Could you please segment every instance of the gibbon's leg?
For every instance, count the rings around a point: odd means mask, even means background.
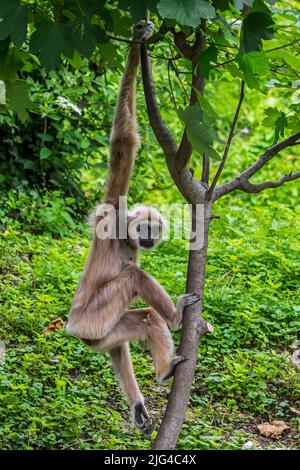
[[[111,332],[103,338],[98,341],[88,342],[91,348],[96,351],[109,351],[125,342],[136,341],[147,341],[150,347],[151,353],[156,371],[157,379],[160,381],[164,380],[166,375],[170,372],[173,354],[173,343],[171,335],[166,323],[160,315],[156,311],[151,308],[143,308],[125,311],[120,320]]]
[[[119,322],[111,332],[101,340],[85,341],[94,351],[99,352],[107,351],[110,353],[113,365],[128,403],[131,409],[134,424],[144,432],[149,434],[153,431],[155,424],[151,421],[144,403],[143,397],[140,391],[134,375],[128,345],[128,341],[147,341],[150,347],[156,372],[157,378],[160,382],[173,376],[176,366],[185,359],[180,356],[172,358],[173,354],[173,342],[167,325],[160,315],[151,308],[142,308],[125,311]]]
[[[134,425],[141,429],[141,431],[147,434],[151,434],[156,424],[152,421],[144,404],[144,399],[141,393],[136,380],[133,369],[130,354],[129,345],[127,341],[119,346],[109,351],[114,369],[118,378],[131,410]]]
[[[136,76],[140,60],[140,51],[141,43],[151,36],[153,29],[152,23],[148,23],[141,21],[134,27],[133,40],[137,42],[131,44],[128,55],[123,76],[121,80],[111,135],[110,166],[108,185],[106,195],[104,202],[118,207],[119,203],[119,197],[127,195],[132,166],[139,141],[139,137],[136,128],[135,98],[136,82]]]

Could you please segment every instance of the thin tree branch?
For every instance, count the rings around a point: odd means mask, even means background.
[[[211,69],[214,69],[225,65],[234,61],[235,61],[235,58],[231,59],[225,61],[221,63],[217,63],[217,64],[211,67]]]
[[[181,58],[182,56],[178,54],[177,56],[169,57],[158,55],[156,55],[152,53],[149,54],[151,58],[160,59],[171,61],[175,61]]]
[[[300,132],[299,132],[268,148],[253,164],[234,179],[216,188],[211,196],[213,201],[235,190],[241,190],[247,192],[258,192],[264,189],[269,188],[277,187],[284,183],[292,180],[298,178],[299,172],[290,174],[290,175],[282,177],[278,182],[267,182],[256,185],[249,183],[249,179],[254,175],[283,149],[300,144]]]
[[[223,155],[222,159],[219,166],[215,176],[209,189],[208,190],[206,195],[207,199],[210,199],[216,185],[220,177],[227,159],[231,143],[234,136],[235,131],[241,107],[244,97],[244,92],[245,84],[243,79],[241,83],[240,95],[237,107],[235,113],[226,145]]]
[[[279,50],[287,47],[296,43],[300,41],[300,38],[297,39],[291,42],[284,45],[272,48],[264,51],[266,53],[267,53]]]
[[[192,60],[194,56],[194,52],[192,47],[188,45],[185,34],[181,31],[180,32],[176,32],[173,27],[171,30],[173,34],[174,40],[174,42],[177,47],[187,59]]]
[[[269,188],[276,188],[282,185],[287,182],[297,179],[300,177],[300,171],[293,173],[288,174],[290,175],[285,175],[282,177],[277,181],[266,181],[262,183],[257,184],[253,184],[251,183],[247,180],[242,178],[241,182],[241,186],[242,187],[238,188],[245,192],[252,193],[257,193]]]
[[[168,74],[168,80],[171,94],[175,109],[178,115],[178,107],[176,102],[176,98],[175,97],[174,92],[170,75],[170,62],[168,62],[167,70]]]
[[[153,84],[151,65],[151,61],[147,50],[143,44],[141,50],[141,59],[142,73],[145,96],[149,118],[151,126],[158,141],[165,154],[167,160],[173,160],[177,150],[177,146],[171,134],[162,117],[159,109]]]
[[[184,93],[187,99],[188,101],[189,99],[188,93],[179,75],[180,73],[177,67],[176,61],[175,63],[171,62],[171,64],[172,68],[175,73],[177,78]]]

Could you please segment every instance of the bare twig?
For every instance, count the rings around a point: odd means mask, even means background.
[[[171,61],[175,61],[181,58],[182,56],[178,54],[178,55],[170,57],[159,55],[155,55],[157,54],[150,53],[150,56],[151,58],[160,59]]]
[[[267,188],[275,188],[280,186],[286,182],[299,178],[300,172],[292,173],[283,177],[277,182],[268,181],[258,184],[253,184],[248,181],[254,175],[283,149],[300,144],[300,132],[299,132],[268,148],[253,164],[234,179],[216,188],[212,195],[212,199],[215,200],[235,190],[241,190],[247,192],[259,192]]]
[[[217,64],[211,67],[211,69],[214,69],[225,65],[234,61],[235,61],[235,58],[231,59],[225,61],[221,63],[217,63]]]
[[[275,47],[264,51],[267,53],[282,49],[294,44],[300,41],[300,38],[298,38],[291,42],[281,46]]]
[[[204,153],[203,155],[202,168],[202,172],[201,181],[204,183],[208,185],[209,181],[210,167],[210,161],[209,157],[207,153]]]
[[[254,184],[250,183],[247,179],[241,178],[240,184],[240,188],[237,188],[245,192],[252,193],[257,193],[269,188],[276,188],[282,185],[287,182],[294,180],[300,177],[300,171],[293,173],[288,174],[290,175],[285,175],[282,177],[277,181],[266,181],[262,183]]]
[[[206,197],[207,195],[207,199],[210,199],[216,185],[220,177],[227,159],[230,147],[235,131],[241,107],[244,97],[244,90],[245,84],[243,80],[241,84],[240,95],[239,100],[231,127],[230,131],[222,159],[219,166],[215,176],[210,187],[207,192]]]
[[[142,41],[138,41],[130,40],[125,38],[117,37],[119,36],[106,35],[107,38],[115,41],[122,42],[129,44],[140,44],[141,42]]]
[[[178,111],[178,107],[176,102],[176,98],[175,97],[174,92],[170,75],[170,62],[168,62],[167,70],[168,74],[168,80],[171,93],[172,98],[177,114],[179,114]]]
[[[177,66],[176,62],[172,63],[173,67],[177,78],[184,93],[187,99],[188,101],[189,99],[188,93],[180,77],[180,73]]]

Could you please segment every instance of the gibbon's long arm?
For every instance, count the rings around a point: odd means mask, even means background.
[[[117,208],[119,204],[119,196],[127,196],[130,176],[136,152],[139,142],[139,137],[136,127],[135,97],[136,91],[136,77],[140,60],[140,50],[141,44],[151,33],[153,28],[152,24],[145,26],[145,22],[140,22],[134,27],[133,42],[130,47],[123,76],[121,80],[111,135],[110,165],[107,189],[106,195],[104,199],[104,203],[111,204]]]

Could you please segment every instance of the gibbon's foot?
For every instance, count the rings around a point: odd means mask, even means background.
[[[169,372],[161,379],[161,381],[165,381],[167,380],[174,375],[176,367],[181,363],[186,361],[186,357],[182,356],[177,356],[173,358]]]
[[[189,294],[185,294],[181,295],[178,299],[177,308],[177,319],[178,317],[177,324],[175,324],[175,328],[180,328],[182,324],[184,311],[186,306],[187,307],[193,305],[198,302],[201,298],[198,294],[194,293],[187,293]]]
[[[143,433],[147,435],[151,435],[154,429],[156,424],[154,420],[149,416],[146,408],[143,402],[139,401],[133,405],[132,413],[133,417],[134,425],[140,429]]]
[[[183,299],[183,303],[184,307],[190,306],[194,304],[200,300],[201,298],[202,297],[195,293],[190,293],[188,294],[184,294]]]
[[[134,25],[134,29],[133,38],[134,40],[143,42],[147,40],[152,36],[154,29],[153,23],[151,22],[147,22],[144,20],[140,21]]]

